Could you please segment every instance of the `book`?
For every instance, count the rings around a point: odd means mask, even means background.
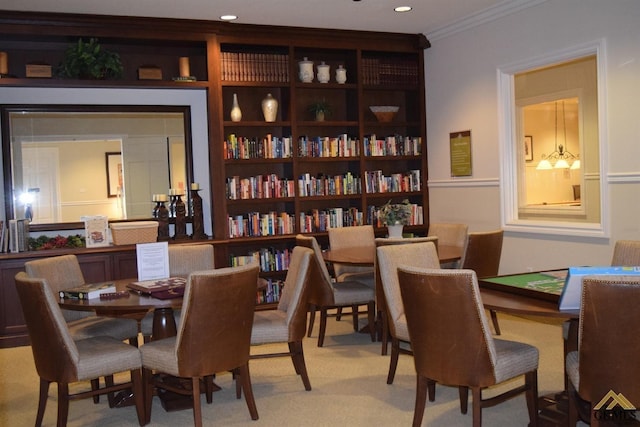
[[[164,291],[175,290],[186,286],[187,279],[182,277],[168,277],[170,278],[139,281],[131,282],[127,284],[128,288],[140,294],[147,295],[154,295]]]
[[[99,283],[91,283],[82,285],[75,287],[62,290],[59,293],[60,298],[69,299],[77,299],[84,300],[88,299],[99,298],[102,293],[116,293],[116,285],[112,282],[101,282]]]

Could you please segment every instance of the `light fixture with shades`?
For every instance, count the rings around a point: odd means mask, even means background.
[[[555,103],[555,151],[546,156],[543,153],[542,158],[535,169],[539,170],[566,169],[580,169],[580,161],[578,157],[567,150],[563,144],[558,144],[558,100]],[[563,125],[562,127],[565,145],[567,144],[565,112],[565,103],[562,99],[562,115]]]

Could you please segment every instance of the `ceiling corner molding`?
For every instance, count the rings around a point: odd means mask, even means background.
[[[436,40],[451,36],[458,33],[495,20],[533,6],[546,2],[548,0],[507,0],[507,1],[468,16],[433,31],[427,34],[427,38],[432,42]]]

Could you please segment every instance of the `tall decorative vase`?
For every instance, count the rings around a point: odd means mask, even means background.
[[[230,114],[231,121],[235,122],[239,122],[240,121],[242,117],[242,113],[240,108],[238,102],[237,94],[233,93],[233,103],[232,108]]]
[[[403,224],[396,224],[392,225],[387,225],[388,231],[388,237],[391,238],[402,238],[403,234]]]
[[[262,101],[262,108],[264,117],[266,122],[274,122],[276,121],[278,106],[278,102],[269,92],[266,97]]]

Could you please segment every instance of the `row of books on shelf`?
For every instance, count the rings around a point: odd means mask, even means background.
[[[11,219],[5,224],[4,220],[0,220],[0,251],[5,253],[10,252],[12,253],[28,251],[29,249],[29,219]]]
[[[278,235],[291,234],[295,233],[295,216],[286,212],[271,212],[267,213],[251,212],[244,215],[228,216],[228,230],[230,238],[245,237],[273,236]]]
[[[228,81],[270,82],[289,82],[289,68],[288,55],[284,54],[268,53],[223,52],[221,54],[221,81]]]
[[[284,286],[284,280],[278,280],[268,279],[267,281],[266,288],[257,290],[256,304],[260,304],[275,303],[279,302]]]
[[[362,189],[361,178],[353,175],[348,171],[345,175],[328,176],[321,174],[314,176],[308,173],[302,174],[298,180],[298,193],[300,197],[318,196],[341,195],[361,194]]]
[[[327,209],[313,209],[305,213],[300,213],[300,228],[302,233],[324,232],[331,228],[336,228],[350,226],[364,225],[364,216],[362,212],[356,208],[346,208],[336,207]]]
[[[375,227],[385,227],[383,217],[380,213],[382,207],[369,206],[367,209],[367,222]],[[411,204],[411,210],[409,219],[407,225],[424,225],[423,207],[417,204]]]
[[[389,136],[379,140],[376,135],[372,134],[364,139],[364,150],[365,156],[416,156],[421,154],[422,150],[422,138],[420,137],[403,136],[399,135]]]
[[[363,66],[362,72],[363,84],[368,85],[417,85],[419,78],[419,72],[417,60],[405,58],[399,58],[391,57],[389,58],[363,58],[362,62]]]
[[[421,183],[420,170],[416,169],[403,173],[396,173],[386,176],[383,174],[382,170],[366,171],[365,174],[365,190],[367,194],[376,193],[399,192],[421,191]]]
[[[295,197],[295,180],[279,177],[275,174],[264,174],[246,178],[241,178],[238,176],[229,177],[226,181],[226,189],[227,199],[232,200],[240,200]]]
[[[263,272],[278,272],[288,270],[290,261],[291,250],[287,248],[282,249],[270,248],[261,248],[244,255],[230,255],[230,265],[235,267],[236,266],[248,265],[252,262],[257,262],[260,266],[260,270]]]
[[[276,137],[270,134],[260,139],[244,137],[239,137],[234,134],[230,134],[224,142],[224,159],[259,159],[282,158],[291,158],[293,155],[293,146],[291,137]]]
[[[300,157],[355,157],[360,155],[360,142],[358,138],[351,137],[346,134],[342,134],[336,137],[322,136],[311,137],[305,136],[298,138],[298,153]]]

